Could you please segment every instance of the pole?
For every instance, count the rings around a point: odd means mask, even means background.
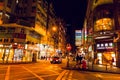
[[[67,57],[67,67],[69,67],[69,56],[71,49],[71,45],[69,44],[67,44],[67,52],[68,50]]]
[[[46,44],[47,44],[47,46],[48,46],[48,36],[47,33],[48,33],[48,28],[49,28],[49,13],[50,11],[49,11],[49,8],[50,8],[50,2],[49,1],[47,1],[48,2],[48,6],[47,6],[47,21],[46,21]],[[46,60],[47,60],[47,52],[48,50],[46,50]],[[47,48],[48,48],[48,47]]]
[[[67,57],[67,67],[69,67],[69,52],[68,50]]]

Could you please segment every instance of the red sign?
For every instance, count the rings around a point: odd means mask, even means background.
[[[70,44],[66,44],[68,45],[66,47],[69,52],[72,48]]]

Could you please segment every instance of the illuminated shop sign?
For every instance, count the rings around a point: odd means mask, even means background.
[[[82,43],[82,34],[81,30],[75,30],[75,44],[76,46],[80,46]]]
[[[113,49],[113,43],[100,43],[96,45],[97,49]]]

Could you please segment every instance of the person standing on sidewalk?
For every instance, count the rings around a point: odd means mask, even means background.
[[[112,68],[114,61],[114,57],[112,57],[112,59],[110,61],[110,65]]]
[[[82,63],[82,70],[86,70],[87,65],[86,62],[85,58],[83,58]]]

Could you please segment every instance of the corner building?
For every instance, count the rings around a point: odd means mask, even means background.
[[[13,62],[32,61],[36,61],[39,57],[41,54],[45,55],[45,51],[44,53],[40,53],[42,48],[46,48],[44,47],[46,46],[41,44],[46,44],[46,36],[48,37],[51,35],[46,35],[46,29],[47,13],[48,3],[47,4],[46,0],[0,0],[0,61],[9,62],[9,61]],[[54,13],[50,15],[49,22],[51,26],[55,24]],[[52,10],[50,7],[50,12],[52,12]],[[52,22],[51,20],[52,18]]]
[[[93,60],[98,59],[99,59],[99,64],[110,64],[113,57],[114,61],[112,65],[119,67],[120,67],[120,37],[120,0],[88,0],[88,4],[87,9],[86,16],[84,24],[84,28],[86,29],[87,33],[87,39],[86,43],[90,43],[88,44],[87,45],[89,57],[93,58]]]

